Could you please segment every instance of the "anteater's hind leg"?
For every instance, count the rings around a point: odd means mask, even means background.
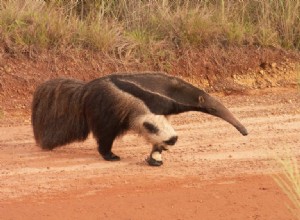
[[[115,137],[111,137],[113,136],[107,137],[103,138],[99,141],[98,142],[98,150],[101,155],[102,156],[104,160],[113,161],[119,161],[121,158],[113,153],[111,150]]]
[[[120,159],[120,157],[116,155],[111,151],[114,139],[116,138],[117,134],[110,133],[112,134],[107,134],[101,135],[101,136],[98,140],[98,151],[105,160],[110,161],[119,161]]]
[[[90,128],[98,144],[98,151],[103,158],[108,161],[119,161],[120,157],[116,155],[111,151],[115,138],[120,134],[120,130],[110,118],[107,118],[100,120],[102,118],[93,112],[90,112],[92,113],[86,115],[90,116],[88,120]],[[94,119],[96,118],[97,120]],[[97,121],[99,122],[94,122]]]

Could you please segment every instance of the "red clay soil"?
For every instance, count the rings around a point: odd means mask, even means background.
[[[107,162],[99,157],[93,137],[84,142],[71,144],[51,151],[43,151],[35,144],[30,124],[5,126],[0,127],[0,219],[263,219],[285,220],[294,218],[287,206],[289,199],[275,183],[271,174],[280,172],[280,168],[274,160],[274,152],[282,155],[290,153],[299,159],[300,133],[300,97],[297,89],[270,89],[265,91],[261,90],[245,95],[218,96],[242,122],[249,129],[249,135],[245,137],[241,135],[229,124],[217,118],[194,112],[174,116],[171,120],[179,135],[179,142],[168,152],[163,153],[164,165],[160,167],[149,167],[144,160],[150,152],[151,148],[141,137],[130,133],[117,140],[114,147],[114,152],[122,157],[121,162]]]
[[[188,60],[184,55],[169,73],[179,75],[191,82],[204,88],[209,91],[220,92],[213,94],[227,106],[248,129],[249,135],[244,137],[229,124],[215,117],[195,112],[185,113],[171,118],[171,122],[179,135],[179,139],[175,146],[163,154],[164,165],[160,167],[149,167],[145,161],[151,150],[151,146],[140,137],[132,133],[127,134],[116,141],[113,149],[121,158],[121,162],[106,162],[98,154],[93,136],[83,143],[75,143],[50,151],[42,151],[35,143],[30,122],[30,109],[32,94],[37,85],[46,79],[58,77],[71,77],[84,80],[89,80],[113,71],[140,70],[144,68],[128,67],[95,59],[66,59],[62,57],[42,58],[38,60],[15,58],[0,53],[0,219],[133,219],[185,219],[225,220],[232,219],[287,220],[296,218],[287,207],[294,209],[289,199],[273,180],[272,175],[283,172],[274,159],[275,155],[294,155],[299,161],[300,155],[300,96],[296,77],[299,67],[295,62],[295,56],[279,50],[270,49],[236,48],[226,52],[216,49],[204,50]]]

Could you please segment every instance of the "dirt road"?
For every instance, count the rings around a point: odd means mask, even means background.
[[[51,151],[43,151],[35,145],[30,124],[15,126],[0,126],[0,219],[170,219],[268,219],[285,220],[294,218],[285,205],[290,201],[274,182],[270,174],[281,170],[274,161],[274,152],[284,155],[289,152],[300,159],[300,97],[298,89],[279,89],[256,92],[252,94],[222,97],[218,97],[241,121],[248,128],[249,134],[246,138],[241,135],[229,124],[219,119],[204,114],[191,112],[172,117],[171,121],[178,133],[179,139],[176,145],[167,152],[163,153],[164,165],[160,167],[150,167],[144,162],[152,148],[141,138],[134,134],[128,134],[115,142],[114,152],[123,158],[120,162],[105,162],[97,154],[95,140],[91,137],[83,143],[76,143]]]

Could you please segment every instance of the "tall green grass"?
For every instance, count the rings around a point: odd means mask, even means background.
[[[90,50],[107,54],[113,57],[128,59],[138,59],[142,62],[154,61],[158,63],[163,62],[167,63],[183,51],[205,47],[212,45],[249,45],[272,46],[300,50],[300,0],[240,1],[218,0],[133,0],[129,1],[123,0],[23,0],[1,0],[0,5],[0,42],[5,48],[7,52],[15,54],[22,53],[33,55],[45,50],[53,50],[63,52],[69,49]]]

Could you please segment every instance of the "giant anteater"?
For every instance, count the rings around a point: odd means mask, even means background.
[[[162,150],[167,150],[169,145],[174,145],[177,140],[177,135],[165,116],[190,111],[198,111],[210,114],[221,118],[233,125],[244,135],[248,134],[246,129],[230,112],[223,104],[202,90],[176,77],[170,76],[164,73],[151,72],[131,74],[119,73],[102,77],[86,83],[71,79],[55,79],[47,81],[39,86],[34,93],[32,108],[32,122],[35,140],[43,149],[52,149],[72,142],[85,140],[91,130],[98,144],[98,150],[104,159],[114,161],[121,159],[111,151],[114,139],[129,130],[133,130],[145,137],[153,146],[152,151],[148,160],[149,165],[158,166],[162,164],[161,154]]]

